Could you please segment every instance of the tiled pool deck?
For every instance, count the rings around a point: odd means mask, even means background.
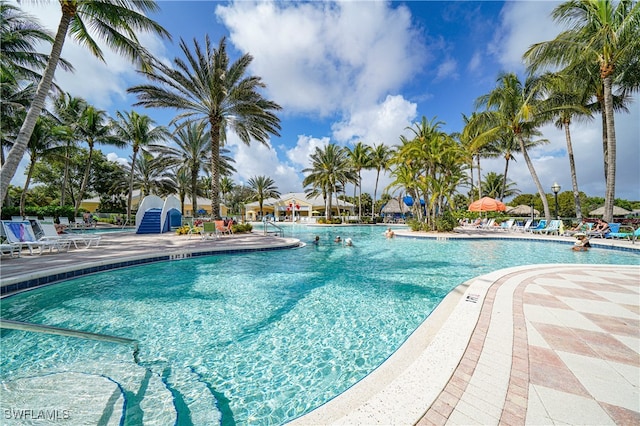
[[[640,254],[637,266],[587,265],[535,265],[505,269],[472,279],[452,292],[403,346],[380,367],[343,394],[293,423],[311,425],[338,424],[416,424],[420,425],[459,424],[597,424],[640,425]],[[99,265],[122,264],[147,258],[168,256],[172,259],[239,249],[260,250],[291,247],[296,241],[258,235],[234,236],[209,241],[172,235],[150,235],[115,234],[105,236],[99,247],[41,256],[24,256],[20,259],[2,258],[1,286]],[[640,245],[624,241],[612,242],[608,240],[599,243],[639,251]],[[464,238],[506,237],[502,234],[472,233]],[[529,238],[519,233],[515,238]],[[461,237],[451,234],[447,238]]]

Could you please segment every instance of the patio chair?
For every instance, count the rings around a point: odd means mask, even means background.
[[[216,228],[216,224],[213,222],[203,222],[202,225],[201,235],[203,240],[220,238]]]
[[[215,228],[217,233],[222,235],[227,234],[231,235],[232,234],[230,225],[225,226],[224,221],[222,220],[216,220],[215,222],[214,220],[215,226]]]
[[[531,226],[528,230],[528,231],[534,233],[538,231],[546,228],[547,223],[546,219],[541,219],[538,223],[536,227],[531,228]]]
[[[561,220],[550,220],[549,225],[542,229],[540,229],[534,230],[534,233],[538,233],[548,235],[559,235],[561,234],[562,222]]]
[[[20,248],[27,247],[31,255],[33,255],[33,249],[38,247],[40,256],[43,253],[44,249],[48,247],[50,254],[55,248],[58,253],[63,249],[68,250],[70,245],[70,241],[46,240],[38,240],[35,236],[30,222],[28,221],[17,222],[13,221],[2,221],[2,226],[6,237],[9,244],[16,246]]]
[[[17,245],[6,243],[1,243],[0,246],[0,254],[3,255],[8,254],[12,258],[16,256],[21,258],[21,249],[22,248]]]
[[[523,224],[525,225],[516,225],[512,227],[512,230],[518,232],[528,232],[532,222],[533,221],[529,219]]]
[[[609,223],[609,226],[607,230],[603,231],[591,231],[587,232],[588,237],[605,238],[609,238],[608,235],[613,232],[618,233],[620,229],[621,225],[621,223]]]
[[[78,242],[84,243],[86,248],[88,248],[93,244],[97,247],[101,239],[100,235],[91,235],[85,234],[81,235],[75,234],[58,234],[54,224],[49,222],[41,221],[39,225],[45,235],[40,240],[56,240],[67,241],[73,244],[75,248],[78,248]]]
[[[633,226],[629,225],[620,225],[620,232],[610,232],[606,238],[619,239],[623,239],[636,240],[640,238],[640,227],[634,230]],[[623,228],[631,230],[627,232],[622,232]]]

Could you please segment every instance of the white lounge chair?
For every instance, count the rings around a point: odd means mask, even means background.
[[[86,248],[88,248],[93,244],[97,247],[101,239],[100,235],[91,235],[85,234],[81,235],[71,234],[58,234],[54,224],[49,222],[41,221],[39,225],[45,235],[40,240],[50,240],[67,241],[73,244],[75,248],[78,248],[77,242],[85,243]]]
[[[8,242],[12,245],[22,248],[23,247],[27,247],[31,255],[33,255],[33,249],[38,247],[40,256],[47,247],[51,253],[55,249],[59,252],[63,249],[68,250],[70,245],[70,241],[42,240],[37,240],[29,221],[15,222],[17,221],[2,221],[2,225]]]

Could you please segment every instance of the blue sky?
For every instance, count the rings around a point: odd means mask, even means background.
[[[398,145],[401,134],[409,135],[406,128],[425,117],[442,121],[444,131],[453,132],[462,130],[462,114],[471,115],[475,99],[491,90],[500,71],[523,73],[522,54],[532,43],[552,39],[561,29],[550,20],[549,14],[558,3],[547,1],[421,1],[399,2],[366,1],[314,2],[257,2],[245,0],[234,2],[192,1],[160,1],[161,13],[151,16],[173,34],[173,43],[145,35],[140,38],[155,55],[169,61],[181,54],[178,44],[181,37],[191,46],[194,38],[202,44],[207,33],[215,46],[224,35],[232,61],[245,52],[254,57],[249,73],[262,77],[267,86],[265,95],[281,105],[281,136],[271,138],[268,147],[255,142],[248,148],[231,135],[227,145],[236,161],[237,174],[232,177],[237,183],[246,182],[251,176],[267,175],[273,178],[281,192],[302,192],[302,169],[308,166],[308,155],[317,147],[330,142],[350,146],[355,143]],[[134,98],[125,92],[129,86],[143,82],[128,62],[105,49],[107,64],[101,63],[68,38],[62,54],[77,68],[74,75],[58,71],[56,80],[64,89],[115,115],[115,111],[133,109]],[[616,115],[618,150],[616,197],[640,201],[640,160],[639,99],[637,93],[629,113]],[[591,196],[604,196],[600,118],[574,125],[572,130],[579,188]],[[550,125],[541,129],[550,143],[530,151],[537,172],[546,191],[557,181],[565,191],[571,186],[564,134]],[[21,6],[54,32],[60,17],[58,1],[48,4],[23,2]],[[508,176],[523,193],[534,193],[535,188],[523,158],[517,154],[515,163],[510,163]],[[174,111],[136,108],[165,126],[174,115]],[[483,159],[483,172],[504,172],[504,159]],[[364,172],[363,191],[373,193],[376,172]],[[130,157],[130,151],[99,147],[113,159]],[[379,185],[378,196],[390,180],[384,175]],[[13,183],[25,181],[19,169]]]

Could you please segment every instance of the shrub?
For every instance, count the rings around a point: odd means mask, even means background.
[[[253,226],[249,223],[240,223],[232,225],[232,231],[234,234],[237,233],[248,233],[252,232]]]

